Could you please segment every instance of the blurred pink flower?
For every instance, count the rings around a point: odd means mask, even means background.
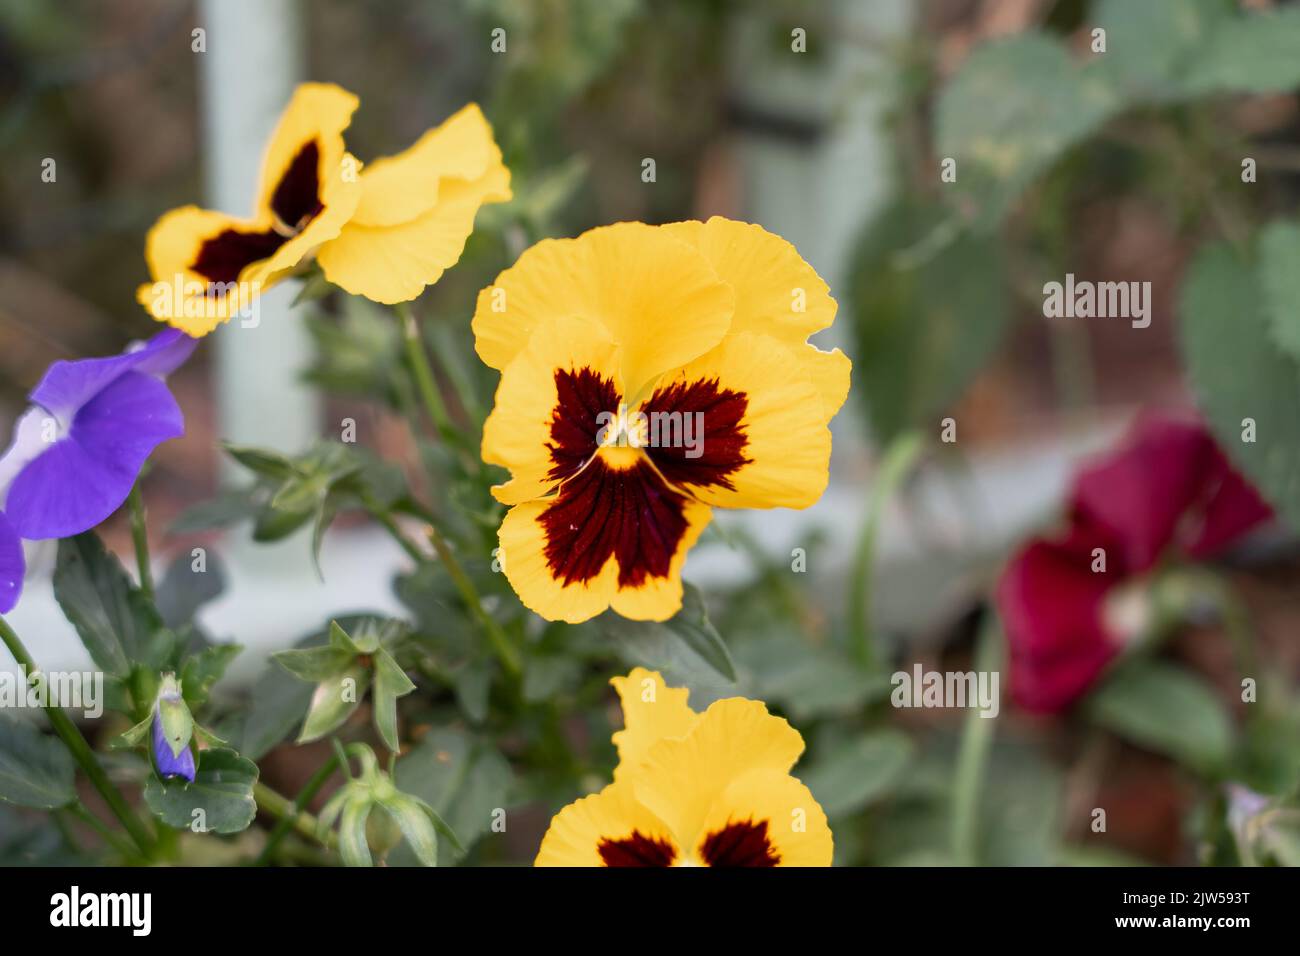
[[[1165,555],[1197,560],[1214,556],[1273,515],[1269,506],[1231,465],[1202,424],[1192,418],[1152,414],[1141,417],[1118,448],[1084,468],[1075,478],[1069,502],[1067,526],[1061,535],[1029,539],[1011,559],[1000,578],[995,597],[1009,643],[1011,692],[1020,707],[1045,714],[1063,711],[1089,689],[1100,673],[1141,626],[1142,579]]]

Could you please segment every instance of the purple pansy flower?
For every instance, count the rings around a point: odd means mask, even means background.
[[[163,780],[178,777],[192,783],[196,775],[196,765],[192,748],[188,744],[175,754],[167,738],[160,704],[155,704],[151,733],[152,753],[157,774]]]
[[[106,519],[126,500],[143,464],[158,444],[183,434],[183,415],[162,379],[185,362],[198,342],[178,331],[170,328],[114,357],[55,362],[29,396],[33,406],[18,420],[12,444],[0,459],[0,613],[11,611],[18,601],[25,567],[20,539],[62,538],[82,533]]]

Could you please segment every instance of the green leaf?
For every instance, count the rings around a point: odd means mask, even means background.
[[[1203,71],[1208,49],[1233,21],[1231,5],[1221,0],[1100,0],[1089,19],[1089,26],[1107,30],[1107,51],[1090,62],[1089,68],[1104,76],[1127,98],[1134,101],[1165,102],[1183,98],[1191,92]]]
[[[192,709],[196,710],[204,705],[210,696],[211,688],[219,681],[233,661],[243,649],[241,645],[229,643],[208,646],[186,660],[181,673],[182,689],[186,703]]]
[[[186,534],[227,528],[244,521],[253,519],[261,512],[264,503],[257,498],[253,487],[223,491],[213,498],[188,508],[172,522],[169,529],[172,534]]]
[[[801,777],[831,819],[853,813],[891,793],[902,778],[913,753],[912,741],[901,731],[888,729],[868,733],[834,751],[826,758],[815,762]]]
[[[523,687],[523,699],[531,704],[553,699],[559,694],[574,688],[580,680],[584,670],[582,661],[558,654],[531,654],[526,660]]]
[[[76,799],[73,760],[59,740],[42,734],[32,725],[0,713],[0,800],[26,807],[41,809],[52,809],[64,806]]]
[[[1087,711],[1093,720],[1131,742],[1171,757],[1201,772],[1211,773],[1222,770],[1231,754],[1233,731],[1226,709],[1212,688],[1202,679],[1174,665],[1156,661],[1134,661],[1120,667],[1087,701]]]
[[[1012,315],[1004,280],[1004,264],[997,240],[958,229],[949,212],[936,205],[904,198],[885,210],[871,225],[854,250],[849,289],[850,312],[855,343],[855,390],[865,403],[875,440],[882,448],[909,428],[933,426],[936,416],[960,398],[999,345]]]
[[[251,824],[256,814],[256,804],[252,789],[258,778],[258,769],[252,761],[228,749],[215,749],[200,752],[195,780],[189,783],[179,779],[172,779],[166,782],[151,777],[145,788],[144,797],[152,812],[170,826],[179,829],[203,828],[195,832],[211,832],[226,834],[241,832]]]
[[[252,688],[249,701],[233,720],[223,722],[219,728],[239,752],[254,760],[259,759],[289,736],[293,730],[302,720],[310,704],[314,687],[292,677],[278,666],[268,667]]]
[[[354,665],[341,673],[321,681],[313,693],[308,713],[297,742],[301,744],[320,739],[340,727],[358,708],[371,679],[371,669],[358,665]]]
[[[438,858],[437,831],[431,815],[427,813],[422,801],[400,793],[396,793],[380,802],[380,806],[389,813],[400,829],[404,838],[421,864],[427,867],[436,867]]]
[[[348,801],[343,805],[338,834],[340,855],[345,865],[351,867],[371,867],[373,863],[367,839],[367,822],[372,805],[367,799],[354,799]]]
[[[289,512],[267,508],[260,513],[255,523],[252,536],[255,541],[264,543],[278,541],[291,535],[316,517],[316,511]]]
[[[1300,223],[1277,221],[1264,228],[1259,237],[1259,274],[1266,316],[1273,341],[1293,359],[1300,362],[1300,270],[1295,267],[1300,261]]]
[[[491,662],[486,660],[470,661],[455,671],[452,678],[454,691],[461,709],[469,720],[476,724],[481,723],[486,719],[488,712],[490,684],[494,668]]]
[[[118,560],[108,552],[93,531],[60,541],[54,577],[54,593],[66,617],[73,625],[96,665],[107,673],[120,677],[127,676],[133,662],[144,660],[144,652],[154,634],[163,627],[163,622],[152,606],[133,585]]]
[[[1288,8],[1269,12],[1238,15],[1217,26],[1195,70],[1190,73],[1186,85],[1189,93],[1272,93],[1293,91],[1300,83],[1300,9]]]
[[[688,582],[683,582],[682,606],[676,615],[664,624],[669,631],[677,636],[720,674],[731,682],[736,680],[734,664],[730,652],[709,618],[702,594],[696,587]]]
[[[291,460],[275,451],[231,444],[222,445],[225,452],[246,468],[259,475],[285,482],[296,474],[296,468]]]
[[[792,718],[802,721],[825,716],[842,716],[858,712],[868,703],[886,698],[891,690],[888,674],[866,671],[836,647],[817,646],[792,640],[788,634],[782,633],[742,641],[737,646],[738,663],[754,691],[753,696],[782,706]]]
[[[396,752],[400,749],[397,726],[397,699],[410,693],[417,688],[387,650],[380,648],[374,653],[374,717],[379,734],[390,751]]]
[[[455,730],[435,730],[426,735],[419,744],[396,763],[395,782],[400,790],[424,800],[436,815],[452,838],[468,848],[486,832],[508,804],[513,775],[504,757],[487,743]],[[463,853],[453,845],[453,855],[457,858]]]
[[[303,512],[314,514],[323,504],[328,493],[328,483],[322,475],[300,476],[295,475],[284,482],[271,499],[270,506],[273,510],[298,514]]]
[[[355,661],[356,653],[331,645],[280,651],[272,654],[272,659],[287,672],[300,680],[315,684],[334,677],[346,671]]]
[[[1101,127],[1122,105],[1119,98],[1105,78],[1083,71],[1073,60],[1063,43],[1041,32],[1028,31],[1010,38],[993,41],[975,50],[940,94],[936,109],[935,134],[938,155],[957,161],[957,181],[944,186],[944,193],[966,209],[981,226],[990,227],[1000,221],[1024,190],[1071,147]]]
[[[1199,404],[1222,448],[1294,530],[1300,528],[1300,363],[1277,349],[1271,337],[1261,289],[1275,279],[1258,281],[1252,262],[1220,242],[1203,247],[1189,266],[1180,297],[1180,343],[1189,376]],[[1247,419],[1254,423],[1254,441],[1242,441]]]
[[[378,648],[378,641],[369,628],[358,632],[358,636],[355,640],[337,620],[330,622],[328,633],[329,642],[331,646],[354,655],[359,655],[372,652]],[[362,634],[369,634],[369,638],[362,638]]]
[[[320,315],[308,318],[306,325],[316,344],[316,361],[304,374],[304,380],[320,386],[328,392],[383,399],[390,408],[400,410],[404,386],[409,387],[403,359],[402,337],[399,325],[388,311],[360,297],[345,296],[339,302],[342,316]]]
[[[718,677],[728,683],[735,683],[735,668],[730,652],[708,617],[702,595],[696,587],[684,581],[681,610],[672,618],[662,623],[632,621],[610,613],[601,618],[604,625],[633,663],[659,670],[673,686],[693,687],[694,683],[669,680],[669,670],[679,677],[681,669],[692,670],[692,682],[717,683]],[[702,663],[712,674],[698,674]]]
[[[215,552],[205,554],[201,571],[195,569],[195,562],[190,553],[186,552],[178,556],[169,566],[155,589],[155,605],[169,628],[179,629],[193,621],[199,608],[221,596],[226,585],[224,568]]]
[[[151,711],[146,717],[113,740],[110,744],[111,749],[126,749],[136,747],[145,743],[152,728],[154,715]]]

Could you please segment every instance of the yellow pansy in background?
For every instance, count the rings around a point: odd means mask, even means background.
[[[807,787],[789,773],[804,748],[802,737],[784,719],[771,715],[761,702],[740,698],[720,699],[701,714],[689,708],[687,690],[668,688],[659,673],[637,668],[626,677],[612,679],[622,703],[625,729],[612,736],[621,758],[612,783],[597,794],[578,800],[556,815],[543,839],[535,866],[830,866],[834,841],[824,813]]]
[[[493,410],[485,425],[481,456],[511,471],[510,481],[492,490],[497,499],[512,506],[499,532],[504,573],[525,605],[547,619],[583,622],[610,607],[630,619],[666,620],[680,608],[684,557],[710,519],[712,507],[804,508],[818,501],[827,483],[831,438],[827,425],[847,397],[851,365],[841,351],[823,352],[807,342],[809,335],[830,325],[837,309],[826,285],[788,242],[753,224],[717,218],[661,226],[621,223],[592,230],[575,239],[545,240],[532,247],[479,296],[473,327],[479,357],[502,373]]]
[[[345,151],[343,133],[359,103],[356,96],[332,84],[308,83],[298,87],[273,133],[263,162],[255,214],[248,220],[191,205],[167,212],[148,232],[145,256],[153,282],[139,286],[137,299],[156,318],[197,337],[247,310],[253,299],[287,275],[323,243],[337,236],[361,201],[360,164]]]
[[[511,200],[510,176],[488,123],[477,105],[469,104],[397,156],[375,160],[361,173],[362,200],[338,237],[321,248],[317,256],[327,280],[350,292],[387,305],[413,299],[459,260],[481,205]]]
[[[349,292],[388,304],[414,299],[459,259],[480,205],[511,199],[510,176],[486,119],[475,104],[465,107],[398,156],[379,159],[365,168],[345,149],[343,135],[359,102],[354,95],[332,84],[309,83],[299,86],[275,129],[264,161],[256,211],[250,220],[189,206],[166,213],[149,232],[145,254],[153,282],[139,287],[138,299],[152,314],[194,336],[204,335],[232,316],[244,313],[254,298],[293,272],[304,261],[315,255],[327,279]]]

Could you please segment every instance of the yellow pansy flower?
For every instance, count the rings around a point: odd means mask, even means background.
[[[717,701],[701,714],[688,707],[686,690],[667,688],[660,674],[637,667],[626,677],[612,679],[622,703],[626,728],[613,736],[621,759],[612,783],[597,794],[578,800],[556,815],[543,839],[535,866],[830,866],[834,842],[824,813],[807,787],[788,773],[804,748],[802,737],[784,720],[769,714],[762,702],[738,698]]]
[[[139,286],[138,299],[153,316],[197,337],[236,315],[245,315],[256,298],[315,254],[329,280],[353,293],[388,304],[413,298],[458,260],[480,204],[510,199],[509,176],[487,123],[476,105],[467,106],[398,156],[380,159],[366,168],[346,150],[343,135],[359,102],[355,95],[333,84],[300,84],[277,125],[265,154],[254,215],[247,220],[191,205],[167,212],[151,229],[146,240],[146,259],[153,282]]]
[[[827,481],[831,439],[828,423],[846,399],[851,365],[841,351],[824,352],[806,342],[810,334],[831,325],[837,307],[825,283],[788,242],[753,224],[715,219],[658,226],[625,222],[592,230],[575,239],[545,240],[532,247],[480,295],[473,323],[479,357],[503,374],[481,443],[483,460],[510,469],[510,481],[492,490],[497,499],[512,506],[499,531],[504,572],[524,604],[547,619],[583,622],[610,607],[630,619],[666,620],[680,608],[684,557],[711,518],[711,507],[804,508],[819,500]]]

